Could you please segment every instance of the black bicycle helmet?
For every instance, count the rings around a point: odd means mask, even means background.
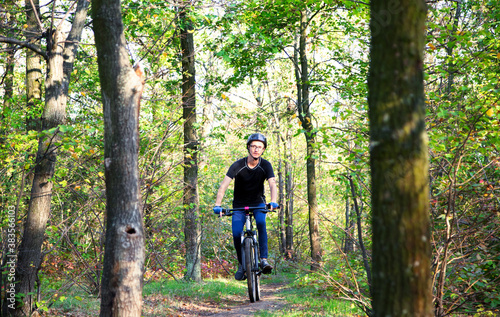
[[[263,134],[259,133],[254,133],[249,136],[247,142],[247,148],[248,148],[251,142],[255,141],[259,141],[263,143],[264,144],[264,148],[267,148],[267,140],[265,136]]]

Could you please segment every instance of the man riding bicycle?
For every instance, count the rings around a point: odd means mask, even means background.
[[[277,193],[276,181],[272,166],[269,162],[261,157],[267,147],[267,141],[264,134],[256,133],[249,136],[247,143],[248,156],[238,160],[231,165],[218,191],[215,206],[213,209],[215,214],[220,214],[222,210],[221,206],[224,195],[231,181],[235,180],[234,187],[233,208],[237,208],[249,206],[254,207],[263,207],[254,211],[254,216],[258,231],[259,248],[261,260],[260,265],[264,274],[269,274],[272,270],[272,266],[267,262],[268,253],[268,249],[266,223],[266,201],[264,193],[264,181],[267,180],[270,188],[271,202],[270,201],[271,210],[278,208],[278,204],[276,203]],[[237,272],[235,274],[235,280],[245,280],[245,273],[242,263],[241,240],[241,235],[245,222],[245,210],[233,211],[232,222],[232,229],[234,245],[237,253],[237,258],[239,263]]]

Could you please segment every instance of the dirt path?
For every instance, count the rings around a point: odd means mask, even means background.
[[[231,308],[229,308],[225,311],[213,314],[208,316],[222,317],[241,316],[251,316],[259,311],[277,311],[283,308],[285,304],[277,294],[282,286],[278,284],[269,284],[265,285],[261,285],[261,300],[254,303],[250,303],[249,299],[247,298],[241,300],[241,304]]]
[[[244,316],[252,316],[259,311],[279,311],[285,306],[285,302],[277,295],[284,285],[280,284],[266,284],[261,286],[261,301],[250,303],[248,296],[231,296],[225,300],[226,307],[221,307],[220,304],[204,302],[184,304],[177,308],[174,316],[192,317],[197,316],[229,317]]]

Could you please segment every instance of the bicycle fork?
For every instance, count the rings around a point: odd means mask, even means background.
[[[245,230],[241,233],[242,263],[243,266],[246,262],[244,249],[245,245],[245,239],[250,239],[252,240],[254,256],[254,262],[252,266],[253,267],[252,271],[257,271],[260,276],[259,263],[259,248],[256,231],[252,230],[253,229],[251,224],[250,217],[247,217],[245,225]]]

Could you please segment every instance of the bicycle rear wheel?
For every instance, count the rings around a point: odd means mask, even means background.
[[[257,300],[256,289],[256,274],[252,271],[255,260],[253,249],[253,241],[249,238],[244,239],[245,261],[245,266],[247,277],[247,281],[249,298],[252,303]]]

